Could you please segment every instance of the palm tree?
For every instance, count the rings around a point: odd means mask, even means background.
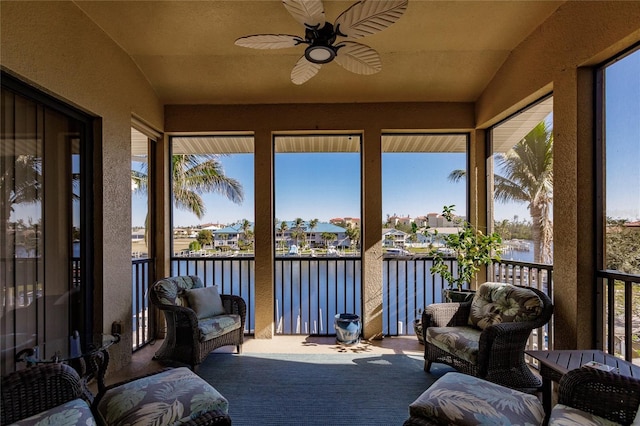
[[[350,224],[348,224],[345,232],[350,241],[350,246],[354,245],[358,246],[360,237],[360,228],[357,226],[353,226]]]
[[[250,228],[251,228],[251,223],[246,219],[245,218],[242,222],[241,227],[243,235],[242,238],[245,243],[245,245],[251,246],[252,241],[253,237],[253,233]]]
[[[172,184],[173,200],[175,207],[193,213],[198,219],[202,219],[207,210],[201,195],[208,193],[217,193],[225,196],[234,203],[239,204],[244,200],[243,186],[235,179],[225,176],[223,168],[218,155],[214,154],[180,154],[172,156]],[[146,193],[148,189],[148,173],[146,167],[140,171],[132,170],[131,177],[133,191],[140,193]],[[145,222],[145,242],[148,222],[148,213]]]
[[[213,192],[223,195],[233,202],[239,204],[244,200],[243,186],[236,180],[226,176],[217,155],[211,154],[194,155],[190,154],[172,155],[172,184],[174,203],[176,207],[193,213],[201,220],[207,210],[200,195]]]
[[[532,220],[532,237],[534,245],[534,262],[552,263],[551,248],[553,236],[552,224],[550,216],[553,199],[553,135],[544,122],[540,122],[519,142],[511,149],[505,153],[498,155],[496,160],[497,168],[502,168],[504,176],[494,175],[494,195],[496,200],[503,202],[519,201],[527,203]],[[449,176],[450,180],[457,181],[466,174],[461,170],[454,170]]]
[[[282,238],[281,239],[281,244],[284,249],[285,243],[285,232],[289,229],[286,221],[282,221],[279,226],[278,230],[280,233]]]
[[[314,228],[316,228],[317,224],[319,223],[319,219],[316,218],[309,221],[309,229],[310,233],[312,233]],[[315,238],[312,240],[315,241]]]
[[[304,240],[304,233],[302,229],[304,222],[302,218],[297,218],[294,220],[292,236],[296,239],[296,244],[299,248],[300,245],[299,242],[300,238]]]

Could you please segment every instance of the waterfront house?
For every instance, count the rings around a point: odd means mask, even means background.
[[[362,169],[361,259],[356,262],[362,278],[361,308],[365,338],[382,336],[382,150],[448,151],[449,136],[462,139],[461,148],[467,155],[467,216],[472,223],[491,224],[491,156],[505,147],[500,143],[524,136],[519,126],[510,126],[504,138],[493,130],[510,117],[526,118],[527,107],[542,105],[545,113],[553,112],[554,174],[558,182],[553,194],[553,259],[555,348],[605,347],[606,317],[603,313],[603,196],[605,172],[602,147],[602,119],[607,105],[600,90],[607,65],[636,49],[640,40],[640,1],[431,2],[410,0],[406,14],[390,28],[365,40],[381,54],[382,72],[369,76],[352,74],[333,63],[324,65],[318,75],[303,85],[291,84],[290,72],[303,50],[257,51],[233,45],[236,38],[258,32],[302,32],[279,1],[140,2],[0,1],[2,89],[2,172],[11,171],[21,182],[35,180],[44,195],[39,213],[43,226],[38,264],[15,258],[7,227],[14,219],[9,205],[0,211],[3,307],[2,338],[11,347],[2,354],[2,374],[14,369],[12,350],[43,336],[68,336],[71,328],[108,333],[116,322],[128,330],[132,328],[131,187],[132,134],[141,139],[148,154],[151,176],[149,208],[152,265],[150,279],[179,273],[171,259],[170,153],[187,152],[201,141],[189,139],[190,145],[181,145],[173,139],[205,134],[213,145],[224,139],[217,152],[251,152],[255,160],[255,295],[251,332],[259,339],[271,339],[275,332],[274,291],[276,237],[274,233],[274,137],[313,136],[299,143],[299,149],[314,151],[318,138],[332,139],[336,133],[359,137]],[[65,296],[74,283],[64,316],[48,317],[47,302],[16,308],[13,298],[21,291],[42,285],[50,296]],[[117,369],[130,362],[136,336],[124,333],[122,343],[111,348],[111,367]],[[28,154],[43,159],[45,176],[16,173],[17,157]],[[72,228],[80,226],[80,265],[72,262]],[[325,2],[327,16],[336,17],[350,2]],[[345,141],[337,141],[336,150],[350,148]],[[12,190],[2,188],[3,202]],[[30,273],[14,273],[25,266]]]

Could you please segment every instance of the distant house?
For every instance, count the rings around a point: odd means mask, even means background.
[[[239,248],[239,244],[244,236],[244,231],[241,223],[235,223],[212,231],[214,239],[213,244],[214,248],[229,247],[235,249]],[[250,222],[249,231],[253,231],[254,223]]]
[[[383,242],[383,247],[405,247],[406,244],[409,237],[409,234],[394,228],[384,228],[382,236]]]
[[[304,234],[304,240],[310,248],[326,247],[327,242],[322,239],[323,234],[334,234],[337,238],[329,243],[336,248],[346,248],[350,247],[351,243],[346,233],[346,229],[331,222],[336,221],[336,223],[345,223],[344,218],[335,218],[328,222],[319,222],[311,229],[309,222],[305,221],[300,225],[300,229]],[[298,238],[298,242],[294,236],[297,230],[294,220],[287,223],[287,229],[284,233],[276,232],[276,242],[281,244],[283,243],[288,246],[295,244],[302,243],[302,238]]]

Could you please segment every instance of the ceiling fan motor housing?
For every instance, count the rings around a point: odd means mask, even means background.
[[[331,23],[327,22],[320,28],[312,28],[306,27],[305,36],[306,41],[309,45],[305,50],[305,56],[308,61],[318,64],[324,64],[332,61],[336,56],[338,48],[332,45],[334,44],[337,35]]]

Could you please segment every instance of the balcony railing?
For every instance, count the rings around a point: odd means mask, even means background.
[[[623,357],[630,362],[637,361],[640,356],[640,345],[638,331],[640,324],[640,276],[636,275],[620,273],[619,271],[604,270],[598,272],[598,294],[600,298],[598,302],[604,306],[603,313],[599,319],[598,323],[604,326],[598,330],[597,337],[599,346],[604,347],[608,353]]]
[[[148,258],[134,258],[132,261],[132,305],[133,311],[132,326],[133,330],[132,341],[134,351],[141,348],[151,341],[150,331],[153,329],[152,325],[153,317],[149,317],[149,300],[147,296],[149,287],[152,283],[151,282],[153,267],[153,260]]]
[[[346,312],[362,315],[362,292],[361,259],[357,257],[296,257],[276,257],[275,264],[274,302],[276,334],[335,335],[334,315]],[[422,309],[432,303],[442,302],[442,289],[446,287],[446,282],[439,277],[431,275],[430,269],[433,264],[433,257],[390,257],[383,259],[383,334],[387,336],[413,335],[413,320],[419,317]],[[218,285],[222,293],[239,295],[247,301],[248,311],[245,333],[253,333],[255,321],[255,281],[254,258],[250,256],[236,257],[172,257],[172,275],[198,275],[206,286]],[[552,296],[552,266],[510,261],[504,261],[494,265],[491,269],[493,280],[540,288]],[[552,339],[552,326],[533,334],[531,348],[546,348]],[[447,260],[455,267],[455,259]]]
[[[549,296],[552,301],[554,300],[553,289],[553,265],[509,260],[502,260],[499,262],[495,262],[489,270],[489,281],[504,282],[516,285],[535,288],[543,292]],[[533,331],[529,339],[528,349],[539,350],[544,350],[553,349],[554,323],[554,316],[545,326]]]

